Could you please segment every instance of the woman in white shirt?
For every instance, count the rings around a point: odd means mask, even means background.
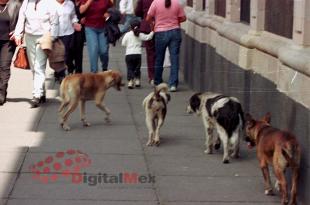
[[[135,86],[136,87],[140,87],[140,80],[141,74],[140,67],[141,67],[142,41],[147,41],[152,39],[154,34],[153,32],[146,34],[140,33],[140,22],[139,20],[135,20],[131,22],[131,31],[127,32],[124,36],[122,40],[122,45],[127,47],[126,48],[126,55],[125,59],[127,67],[127,72],[128,88],[131,89]]]
[[[39,107],[38,106],[46,101],[45,92],[45,73],[47,58],[47,56],[44,52],[40,47],[40,44],[37,43],[39,38],[43,36],[43,34],[50,33],[53,38],[56,38],[58,34],[58,17],[56,13],[55,6],[55,0],[24,0],[20,9],[19,14],[18,21],[15,29],[14,36],[15,42],[18,46],[22,44],[22,38],[25,33],[25,41],[27,49],[27,54],[30,66],[33,72],[33,79],[34,83],[33,90],[33,98],[31,101],[31,108]]]
[[[70,0],[57,0],[57,4],[56,10],[57,14],[59,17],[59,30],[58,35],[59,37],[62,41],[65,47],[65,63],[67,66],[69,71],[70,70],[74,70],[73,60],[73,56],[74,52],[72,49],[73,49],[74,31],[81,31],[81,26],[78,22],[78,19],[76,15],[74,3]],[[59,81],[60,84],[62,80],[65,76],[65,73],[66,69],[63,70],[58,72],[54,72],[55,80],[55,81]]]

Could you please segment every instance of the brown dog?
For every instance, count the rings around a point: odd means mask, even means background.
[[[250,114],[246,114],[246,127],[245,127],[247,138],[246,136],[246,141],[250,147],[257,145],[257,155],[263,175],[265,183],[265,195],[273,195],[270,179],[268,164],[273,165],[274,170],[275,174],[277,180],[275,186],[281,193],[282,197],[281,201],[282,205],[286,204],[288,203],[288,199],[287,182],[285,176],[285,171],[288,166],[292,169],[292,181],[291,196],[290,205],[297,205],[297,184],[299,171],[301,152],[300,147],[295,136],[291,133],[274,128],[270,124],[270,113],[268,113],[260,120],[254,120]]]
[[[60,124],[64,130],[69,131],[70,127],[66,124],[69,116],[76,108],[80,101],[80,112],[81,120],[84,126],[90,126],[90,124],[86,121],[85,116],[85,102],[90,100],[94,100],[98,108],[105,112],[107,116],[105,119],[107,122],[111,121],[109,117],[110,113],[109,109],[102,103],[107,90],[111,87],[115,87],[119,91],[121,90],[121,86],[125,86],[122,82],[122,74],[118,71],[108,70],[110,71],[100,72],[95,74],[93,73],[76,74],[66,77],[62,82],[60,86],[60,95],[62,99],[62,102],[59,108],[59,112],[61,116],[61,120]],[[63,110],[67,108],[66,112]]]

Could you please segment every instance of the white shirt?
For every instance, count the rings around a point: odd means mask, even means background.
[[[142,54],[142,50],[141,45],[142,47],[142,41],[147,41],[152,39],[154,34],[154,32],[149,32],[151,33],[147,34],[140,33],[138,37],[134,35],[133,31],[128,31],[124,36],[122,40],[122,46],[126,46],[126,55],[135,54]]]
[[[48,32],[54,37],[58,36],[58,17],[55,10],[56,4],[56,0],[39,0],[36,6],[35,4],[36,0],[24,0],[20,9],[18,21],[16,26],[14,34],[17,38],[21,37],[24,31],[25,26],[25,33],[35,35],[42,35]]]
[[[65,0],[62,4],[58,2],[56,3],[57,5],[56,10],[59,17],[59,31],[58,36],[63,36],[70,35],[74,33],[74,29],[73,24],[78,22],[77,16],[76,15],[74,3],[70,0]]]
[[[120,0],[119,5],[119,9],[122,14],[134,14],[134,2],[138,0]]]

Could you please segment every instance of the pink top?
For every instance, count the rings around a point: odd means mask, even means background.
[[[148,11],[148,15],[155,18],[155,24],[154,31],[157,32],[166,31],[174,29],[181,27],[180,26],[178,18],[181,17],[185,16],[185,14],[182,6],[180,5],[179,0],[171,0],[171,5],[169,8],[165,8],[165,0],[154,0],[150,7]]]

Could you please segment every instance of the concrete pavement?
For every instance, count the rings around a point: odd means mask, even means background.
[[[185,114],[185,107],[188,99],[193,92],[181,81],[178,93],[172,93],[172,100],[168,106],[168,113],[166,121],[161,131],[162,144],[158,147],[146,147],[147,131],[144,120],[144,114],[141,103],[144,97],[152,91],[152,87],[146,83],[146,68],[142,69],[142,88],[131,90],[126,88],[119,92],[114,89],[109,90],[105,100],[107,107],[111,110],[112,123],[107,125],[104,121],[104,114],[91,102],[87,103],[86,118],[93,126],[84,128],[79,119],[79,112],[75,111],[71,116],[69,122],[73,131],[65,132],[58,125],[57,111],[59,104],[57,97],[59,85],[54,83],[51,71],[48,69],[47,88],[48,103],[37,109],[29,109],[29,101],[31,97],[32,81],[31,72],[12,68],[12,74],[8,94],[8,102],[0,108],[0,204],[13,205],[70,204],[119,205],[200,205],[275,204],[279,204],[279,196],[268,197],[264,195],[263,181],[254,150],[248,151],[242,142],[241,159],[234,160],[228,165],[222,163],[222,150],[212,155],[204,155],[204,130],[200,118]],[[155,177],[155,182],[126,184],[122,183],[91,183],[97,177],[105,173],[116,176],[122,173],[135,173],[139,175]],[[124,49],[117,47],[111,47],[110,54],[110,68],[117,68],[122,70],[125,77]],[[72,159],[73,164],[78,162],[67,150],[82,151],[92,161],[88,165],[75,172],[65,160]],[[65,175],[62,169],[56,170],[53,163],[57,160],[72,173],[79,173],[94,176],[87,181],[78,183],[72,183],[72,174]],[[53,181],[43,182],[38,179],[45,176],[50,177],[59,176]],[[48,167],[44,172],[36,173],[31,168],[31,164],[41,169]],[[84,58],[85,70],[88,70],[88,62],[86,54]],[[60,152],[64,152],[64,158],[57,157]],[[53,157],[54,162],[48,162],[47,157]]]

